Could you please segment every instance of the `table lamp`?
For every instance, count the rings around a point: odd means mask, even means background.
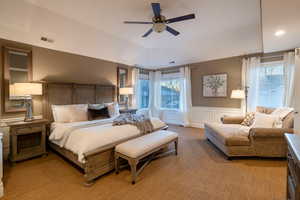
[[[128,109],[129,99],[129,95],[132,95],[133,93],[133,88],[129,87],[123,87],[125,88],[120,88],[119,90],[119,94],[122,95],[126,96],[126,104],[125,102],[126,109]]]
[[[41,83],[14,83],[14,84],[10,86],[10,92],[11,92],[10,96],[12,96],[23,97],[25,102],[26,112],[24,121],[26,122],[33,121],[32,106],[32,96],[41,95],[43,94],[43,90],[42,85]]]
[[[233,99],[245,99],[246,109],[246,114],[247,112],[247,98],[245,90],[237,89],[239,90],[232,90],[231,97]]]

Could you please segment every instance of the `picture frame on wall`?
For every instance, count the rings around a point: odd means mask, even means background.
[[[227,80],[228,76],[227,73],[221,73],[219,74],[205,75],[202,77],[203,89],[203,96],[206,97],[227,97],[227,84],[228,86]]]

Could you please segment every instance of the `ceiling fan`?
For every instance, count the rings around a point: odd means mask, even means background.
[[[173,18],[169,19],[166,19],[166,17],[162,15],[161,16],[161,12],[160,3],[153,3],[151,4],[154,15],[153,19],[152,17],[152,22],[148,22],[132,21],[124,21],[125,24],[152,24],[153,26],[152,28],[145,33],[142,37],[146,37],[152,33],[154,31],[158,33],[160,33],[166,30],[167,31],[175,36],[179,35],[180,33],[174,29],[167,25],[169,24],[181,21],[193,19],[195,18],[195,14],[191,14]]]

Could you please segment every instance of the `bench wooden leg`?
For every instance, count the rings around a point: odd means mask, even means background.
[[[90,187],[95,183],[94,180],[85,180],[84,183],[85,188],[86,187]]]
[[[135,184],[136,183],[137,173],[137,167],[138,161],[134,159],[130,160],[129,159],[129,163],[131,168],[132,181],[132,184]]]
[[[118,154],[116,152],[115,154],[115,173],[118,174],[119,174],[119,170],[120,166],[119,158],[120,158]]]
[[[175,154],[178,155],[178,139],[174,141],[175,147]]]

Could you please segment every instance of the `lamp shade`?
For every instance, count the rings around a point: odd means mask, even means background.
[[[37,95],[41,95],[43,94],[42,89],[42,84],[38,83],[14,83],[14,84],[10,86],[10,95],[13,96],[20,96]]]
[[[123,88],[120,88],[119,91],[120,95],[132,95],[133,93],[133,88],[127,87]]]
[[[243,90],[232,90],[231,97],[233,99],[245,99],[245,91]]]

